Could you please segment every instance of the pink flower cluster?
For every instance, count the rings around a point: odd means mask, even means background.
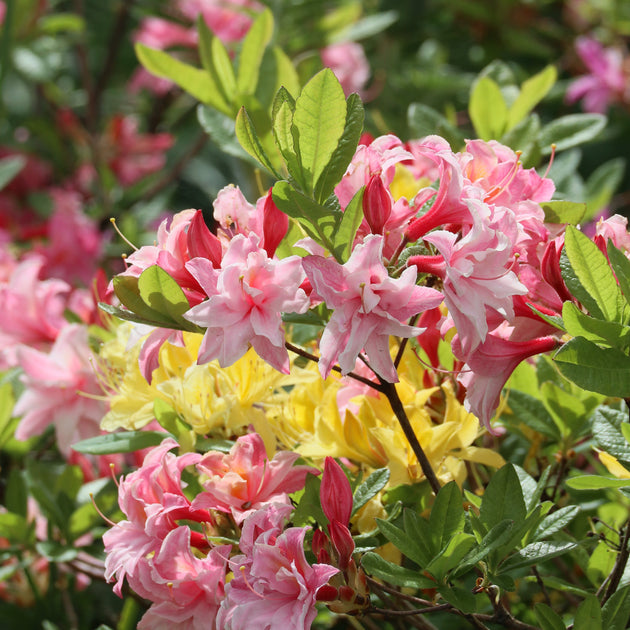
[[[306,474],[319,472],[314,468],[294,465],[297,454],[282,451],[269,460],[260,435],[250,434],[238,439],[228,454],[211,451],[203,455],[192,453],[177,456],[170,452],[178,444],[170,438],[151,451],[140,468],[120,480],[119,505],[127,519],[113,525],[104,536],[106,559],[106,578],[110,581],[116,579],[115,592],[121,595],[124,580],[139,595],[149,600],[151,605],[139,624],[138,628],[232,629],[248,628],[255,619],[258,627],[276,630],[285,627],[308,629],[316,613],[315,602],[319,591],[338,570],[327,564],[309,564],[303,551],[307,528],[285,527],[292,511],[289,494],[304,488]],[[193,466],[202,490],[194,497],[188,498],[182,476],[184,469]],[[228,544],[214,544],[216,539],[239,538],[239,554]]]

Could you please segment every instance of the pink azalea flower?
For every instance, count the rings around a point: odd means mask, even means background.
[[[153,602],[138,625],[138,630],[212,630],[216,628],[215,619],[224,594],[227,561],[231,550],[231,545],[223,545],[212,548],[204,558],[196,557],[191,550],[191,530],[185,526],[180,526],[167,534],[159,550],[149,564],[143,564],[137,582],[142,585],[137,593]]]
[[[294,462],[299,458],[299,454],[286,451],[279,452],[269,461],[262,438],[257,434],[253,433],[239,438],[228,454],[213,451],[206,453],[197,465],[197,469],[208,478],[201,483],[204,489],[194,500],[192,505],[196,508],[213,509],[232,514],[237,523],[241,523],[249,513],[269,503],[289,503],[289,494],[303,488],[307,474],[318,474],[318,470],[307,466],[293,466]]]
[[[576,50],[580,58],[588,70],[588,74],[577,79],[567,90],[566,100],[569,104],[581,99],[583,100],[583,107],[586,111],[596,113],[605,113],[611,103],[621,101],[626,97],[627,85],[627,78],[624,71],[624,57],[620,50],[613,48],[605,48],[594,38],[583,36],[576,39]]]
[[[249,556],[235,556],[229,564],[233,567],[234,577],[226,587],[226,595],[221,605],[217,619],[217,627],[233,630],[247,630],[252,627],[252,619],[260,630],[309,630],[316,615],[317,593],[339,569],[326,564],[309,565],[304,554],[304,539],[307,528],[291,527],[278,536],[263,533],[256,542]]]
[[[186,267],[210,298],[191,309],[183,316],[188,320],[207,329],[200,347],[198,362],[204,363],[218,358],[222,367],[230,365],[243,355],[251,345],[258,355],[279,371],[287,374],[290,367],[281,316],[283,312],[305,312],[309,306],[309,300],[300,286],[304,278],[300,257],[293,256],[279,260],[270,259],[266,251],[259,246],[260,238],[253,233],[248,236],[238,235],[231,240],[221,264],[221,269],[216,270],[208,260],[197,258],[187,263]]]
[[[382,260],[383,236],[371,235],[355,248],[349,260],[343,266],[330,258],[318,256],[307,256],[302,263],[313,289],[334,312],[323,333],[320,342],[320,373],[324,379],[328,376],[334,363],[338,361],[344,375],[352,370],[359,353],[366,351],[372,370],[389,382],[397,382],[398,378],[389,350],[389,336],[411,337],[423,331],[403,323],[413,315],[439,305],[443,299],[440,292],[430,288],[415,286],[416,270],[408,267],[397,279],[390,278]]]
[[[558,342],[554,337],[550,336],[524,341],[511,341],[494,334],[488,334],[483,343],[477,346],[474,351],[467,356],[467,363],[462,370],[458,379],[467,389],[465,403],[466,408],[479,418],[490,431],[490,422],[499,402],[502,389],[515,368],[528,357],[547,352],[555,348]],[[453,352],[458,356],[464,356],[459,340],[456,336],[453,342]]]
[[[370,66],[362,46],[355,42],[342,42],[329,45],[320,51],[323,65],[331,69],[339,81],[347,98],[354,91],[361,96],[365,96],[365,86],[370,76]]]
[[[58,448],[65,456],[69,455],[71,446],[74,442],[100,434],[100,422],[107,411],[107,403],[101,399],[102,390],[93,366],[93,357],[89,347],[87,328],[76,323],[63,328],[48,354],[25,346],[18,350],[19,361],[24,373],[22,378],[25,388],[14,409],[14,413],[22,418],[16,430],[15,437],[21,441],[40,434],[51,424],[55,425]]]

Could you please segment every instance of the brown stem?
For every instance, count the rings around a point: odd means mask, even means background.
[[[411,447],[432,490],[436,496],[439,491],[441,486],[433,469],[417,438],[408,418],[394,384],[380,379],[380,390],[388,399],[395,415]]]
[[[609,583],[601,602],[602,607],[606,602],[617,590],[630,556],[630,551],[628,547],[628,543],[630,539],[630,519],[627,520],[622,538],[619,553],[612,571],[610,575]]]
[[[533,565],[532,570],[535,577],[541,592],[545,599],[547,605],[551,607],[551,602],[550,598],[543,581],[539,573],[537,568]]]

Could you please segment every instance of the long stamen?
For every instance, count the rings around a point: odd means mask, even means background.
[[[248,589],[258,597],[262,599],[266,599],[266,597],[260,593],[259,593],[253,589],[253,588],[249,582],[245,574],[246,567],[242,565],[239,567],[239,571],[241,571],[242,576],[245,583]]]
[[[112,520],[105,516],[98,506],[95,501],[94,496],[92,493],[89,494],[92,503],[94,507],[97,512],[106,523],[112,527],[116,526],[116,524]]]
[[[542,179],[547,178],[553,163],[555,156],[557,145],[553,143],[551,145],[551,152],[550,159],[545,172]]]
[[[110,221],[112,225],[115,230],[119,235],[134,251],[138,251],[138,248],[126,238],[120,230],[117,225],[116,220],[113,216],[112,218],[111,216]]]

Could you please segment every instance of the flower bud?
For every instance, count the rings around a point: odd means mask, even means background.
[[[372,233],[375,234],[383,234],[384,227],[391,214],[393,200],[391,194],[384,185],[380,174],[376,174],[371,177],[365,189],[362,202],[364,215]]]
[[[288,231],[289,223],[288,216],[277,208],[272,196],[272,189],[270,189],[264,202],[263,211],[263,235],[262,244],[269,257],[273,257],[278,246]]]
[[[222,254],[222,249],[221,244],[217,237],[210,232],[203,218],[202,212],[198,210],[191,221],[187,233],[187,246],[190,259],[198,257],[205,258],[211,261],[214,268],[219,268],[221,264]]]
[[[323,511],[330,522],[337,521],[343,525],[349,524],[353,503],[353,498],[350,484],[345,474],[339,464],[331,457],[326,457],[320,490],[320,498]]]

